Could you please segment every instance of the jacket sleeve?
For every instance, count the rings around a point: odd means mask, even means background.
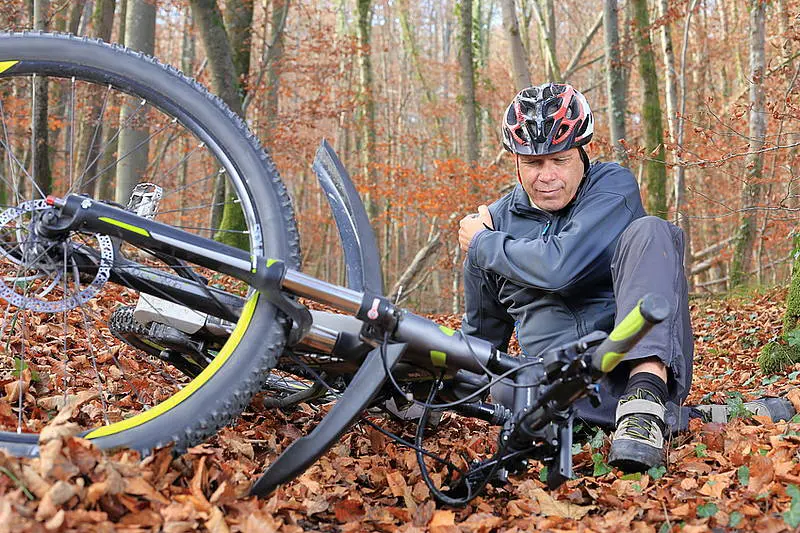
[[[499,290],[492,274],[472,267],[465,261],[464,274],[465,313],[462,320],[462,331],[466,334],[475,336],[488,341],[497,349],[507,352],[509,340],[514,329],[514,322],[504,306],[500,302],[498,298]]]
[[[626,197],[635,193],[638,201],[638,191],[589,191],[576,207],[572,217],[558,233],[545,238],[514,238],[503,231],[480,231],[470,244],[467,261],[474,267],[493,272],[520,285],[547,291],[557,291],[566,289],[590,274],[593,268],[599,267],[596,260],[611,246],[615,243],[624,230],[636,216],[628,204],[634,201]]]

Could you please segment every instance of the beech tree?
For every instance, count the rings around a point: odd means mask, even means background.
[[[149,144],[148,140],[149,130],[146,121],[133,119],[134,114],[140,117],[146,114],[146,107],[140,107],[138,102],[134,102],[130,99],[125,99],[120,114],[121,131],[118,137],[116,175],[115,202],[126,206],[131,193],[136,184],[142,177],[148,165]],[[125,26],[126,30],[124,43],[127,47],[153,55],[155,46],[156,5],[146,0],[128,0]]]
[[[667,218],[666,173],[662,118],[662,112],[660,104],[658,79],[649,31],[650,26],[648,13],[647,0],[631,0],[635,18],[636,41],[639,58],[639,70],[642,88],[642,117],[644,132],[645,159],[644,164],[644,181],[646,188],[646,209],[649,214]]]
[[[765,143],[766,124],[764,80],[765,58],[765,3],[760,0],[750,0],[750,81],[749,146],[745,172],[745,178],[741,192],[741,201],[742,209],[736,234],[730,276],[730,287],[736,287],[745,283],[752,263],[753,240],[755,236],[756,208],[760,199],[763,164],[763,155],[761,151]]]

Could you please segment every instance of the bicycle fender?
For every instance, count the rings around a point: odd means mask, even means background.
[[[388,377],[385,369],[380,347],[376,347],[370,352],[341,397],[330,411],[311,433],[293,442],[269,467],[251,488],[248,494],[260,497],[266,497],[281,484],[291,480],[304,471],[331,447],[340,437],[361,415],[381,388]],[[391,370],[401,358],[408,344],[401,343],[386,346],[386,367]]]
[[[316,154],[312,167],[325,193],[333,214],[343,248],[346,266],[348,287],[356,291],[383,294],[384,289],[382,272],[380,268],[381,261],[374,233],[364,206],[346,170],[333,149],[327,141],[323,140]]]

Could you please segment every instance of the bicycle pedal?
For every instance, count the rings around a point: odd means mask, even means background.
[[[398,406],[394,396],[383,403],[381,408],[403,421],[419,421],[421,418],[425,407],[418,404],[409,404],[402,406]],[[430,427],[437,427],[440,423],[443,416],[443,411],[430,411],[426,425]]]
[[[145,218],[152,219],[157,214],[159,202],[163,195],[163,188],[156,184],[144,182],[136,185],[132,192],[126,209],[137,214],[137,215]]]

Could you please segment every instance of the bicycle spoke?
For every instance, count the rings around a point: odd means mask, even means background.
[[[228,205],[239,205],[242,203],[238,198],[234,201],[230,201],[214,203],[207,204],[193,207],[177,209],[159,211],[157,215],[163,215],[177,212],[181,213],[199,210],[202,209],[206,209]],[[211,230],[211,228],[202,228],[205,230]]]
[[[83,181],[85,174],[88,170],[101,156],[105,151],[105,149],[113,143],[132,120],[146,104],[146,100],[141,100],[139,106],[120,126],[114,135],[98,153],[92,161],[77,179],[77,182],[82,184],[82,186],[87,187],[109,169],[113,167],[128,155],[140,147],[141,145],[135,148],[122,157],[117,159],[116,161],[108,165],[100,171],[95,174],[96,175],[86,182]],[[73,192],[73,188],[71,186],[65,194],[69,194]]]
[[[89,159],[93,154],[93,149],[97,141],[97,137],[101,129],[102,120],[104,116],[107,105],[111,92],[112,86],[108,85],[105,93],[99,114],[97,118],[96,123],[90,144],[88,146],[90,147],[86,155],[86,161],[80,176],[81,183],[80,183],[79,188],[83,188],[82,178],[93,164],[101,157],[105,150],[105,146],[98,149],[98,155],[90,163]]]
[[[104,422],[107,425],[111,424],[108,418],[108,410],[101,378],[97,367],[97,363],[92,344],[86,317],[82,306],[78,306],[80,310],[87,336],[87,345],[93,370],[97,381],[98,388],[98,392],[101,402]],[[73,263],[73,279],[74,287],[73,298],[80,292],[80,280],[77,266],[72,259]]]
[[[12,183],[9,188],[13,193],[18,204],[21,201],[19,192],[17,186],[17,177],[14,172],[14,166],[12,160],[13,153],[12,155],[10,148],[10,143],[8,139],[8,130],[5,112],[2,100],[0,100],[0,118],[2,119],[3,137],[9,166],[9,170],[11,173]]]

